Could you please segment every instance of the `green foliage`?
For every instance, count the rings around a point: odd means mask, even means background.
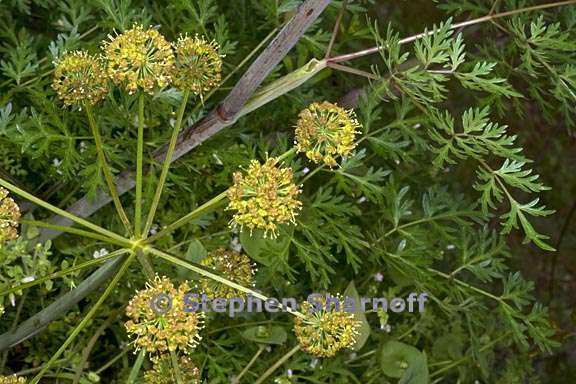
[[[283,360],[297,344],[292,313],[207,313],[198,347],[189,354],[207,383],[231,383],[242,371],[240,383],[256,382],[273,364],[282,363],[263,383],[498,383],[553,382],[557,368],[573,378],[556,347],[570,345],[567,313],[572,305],[557,298],[549,313],[545,291],[555,281],[548,264],[564,241],[573,241],[568,208],[573,199],[573,134],[576,112],[576,5],[499,14],[542,3],[516,0],[383,2],[360,0],[349,1],[336,32],[330,66],[323,62],[343,1],[333,1],[263,83],[274,98],[173,162],[153,221],[146,251],[154,273],[179,283],[187,279],[196,291],[207,254],[220,247],[243,251],[257,267],[254,284],[243,288],[268,297],[306,299],[311,292],[326,292],[356,297],[407,297],[412,291],[428,294],[425,312],[380,311],[354,314],[361,324],[356,342],[332,358],[319,359],[300,350]],[[184,113],[183,128],[190,127],[216,108],[270,39],[253,52],[266,37],[275,33],[298,11],[302,1],[213,0],[154,2],[135,0],[17,0],[0,3],[0,180],[40,198],[32,204],[11,190],[27,219],[37,223],[22,222],[19,240],[0,245],[0,304],[5,308],[0,323],[0,345],[22,324],[87,280],[100,264],[98,259],[120,248],[142,249],[124,229],[112,203],[87,216],[87,205],[101,203],[101,192],[109,190],[103,174],[108,166],[114,176],[136,169],[138,100],[115,87],[94,110],[107,162],[102,162],[83,107],[63,109],[51,87],[53,64],[67,52],[81,48],[98,54],[102,41],[139,23],[156,27],[170,42],[182,35],[201,35],[220,44],[226,82],[205,97],[190,100]],[[141,257],[129,266],[114,288],[108,280],[86,293],[69,311],[55,312],[57,320],[32,332],[5,353],[0,373],[31,372],[31,377],[74,335],[43,380],[121,383],[153,367],[147,355],[139,366],[124,325],[126,304],[151,278]],[[231,186],[234,172],[245,170],[251,159],[261,160],[282,155],[282,165],[292,168],[302,207],[292,223],[280,224],[276,238],[230,226],[231,214],[217,197]],[[291,152],[298,113],[312,102],[327,100],[354,109],[362,126],[356,137],[356,149],[330,170]],[[164,165],[153,158],[156,150],[169,141],[184,94],[167,86],[145,99],[143,212],[148,213]],[[94,224],[127,238],[128,244],[107,234],[65,233],[51,241],[40,242],[53,219],[53,206],[65,209],[83,198],[73,211]],[[301,69],[315,58],[322,68],[294,89],[274,88],[275,80],[300,80]],[[119,198],[132,222],[136,205],[131,189]],[[106,291],[108,297],[88,322],[80,323]],[[337,58],[353,52],[359,60]],[[182,224],[179,219],[192,212],[194,217]],[[464,25],[459,22],[493,15]],[[74,230],[94,230],[77,224]]]

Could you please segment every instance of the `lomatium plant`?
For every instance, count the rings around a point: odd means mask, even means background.
[[[136,384],[351,383],[418,384],[441,383],[570,383],[576,378],[569,356],[574,346],[574,244],[574,132],[576,121],[576,0],[554,2],[469,0],[395,2],[307,0],[234,2],[215,0],[162,2],[50,0],[0,2],[0,350],[0,383]]]

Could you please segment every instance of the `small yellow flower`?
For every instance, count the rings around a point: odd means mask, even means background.
[[[236,251],[219,248],[209,253],[207,257],[201,262],[204,266],[214,270],[215,272],[236,283],[245,287],[249,287],[254,285],[254,280],[255,268],[249,257]],[[201,288],[206,295],[211,298],[221,298],[230,299],[243,294],[235,289],[215,281],[204,278],[201,282]]]
[[[319,103],[313,103],[301,112],[296,127],[295,134],[296,138],[295,143],[298,152],[303,152],[312,161],[316,163],[322,162],[329,167],[337,166],[336,157],[341,156],[347,156],[355,147],[355,136],[361,126],[357,120],[355,114],[352,110],[348,111],[336,105],[329,102],[323,102]]]
[[[190,352],[202,338],[198,334],[203,327],[204,314],[198,311],[186,312],[185,296],[191,289],[185,281],[176,289],[171,281],[165,277],[161,278],[157,276],[152,285],[148,284],[146,289],[139,291],[130,301],[126,309],[127,316],[131,319],[125,323],[128,334],[136,338],[134,342],[137,348],[143,348],[150,353],[164,353],[168,351],[175,351],[179,349],[186,353]]]
[[[132,29],[114,37],[109,36],[111,41],[104,44],[103,48],[107,62],[107,74],[115,84],[124,86],[130,95],[139,89],[151,94],[156,87],[165,87],[171,83],[171,73],[174,63],[174,56],[171,45],[157,30],[153,29],[144,30],[141,25],[134,25]]]
[[[19,207],[12,198],[8,197],[8,191],[0,186],[0,244],[6,241],[18,239],[18,231],[17,233],[18,221],[21,215]]]
[[[175,56],[175,64],[173,78],[174,86],[182,90],[190,90],[193,94],[201,96],[208,92],[218,85],[221,81],[222,59],[218,52],[219,47],[216,42],[207,42],[202,37],[195,36],[194,38],[188,37],[181,37],[174,46]]]
[[[16,375],[13,375],[9,376],[0,376],[0,384],[26,384],[26,379],[22,377],[17,377]]]
[[[340,305],[337,311],[333,303],[328,309],[326,305],[326,296],[315,298],[316,304],[321,303],[321,308],[317,308],[308,301],[303,302],[301,308],[306,318],[297,317],[295,321],[295,334],[302,349],[311,354],[318,357],[332,357],[339,351],[345,348],[351,347],[356,341],[360,324],[355,318],[354,313],[346,312],[341,295],[335,297],[339,299]]]
[[[174,368],[169,353],[153,359],[153,368],[144,373],[144,384],[171,384],[176,383],[176,377]],[[200,372],[189,357],[185,356],[181,356],[179,359],[178,364],[183,383],[190,384],[200,384]]]
[[[56,64],[52,86],[60,98],[66,106],[80,105],[84,103],[94,105],[103,99],[107,94],[109,89],[108,80],[104,73],[103,65],[99,59],[83,51],[75,51],[64,55]]]
[[[233,185],[228,191],[229,204],[227,209],[236,211],[231,222],[232,226],[248,227],[251,231],[255,229],[263,229],[265,238],[269,231],[274,239],[277,235],[277,225],[289,222],[295,223],[295,217],[301,207],[301,202],[295,198],[302,192],[293,182],[293,173],[291,168],[281,168],[277,166],[278,159],[270,158],[262,164],[256,160],[252,160],[246,173],[237,172],[233,173]]]

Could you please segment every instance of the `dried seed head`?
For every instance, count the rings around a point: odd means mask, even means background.
[[[103,48],[107,62],[107,73],[114,83],[123,86],[131,95],[139,89],[151,94],[156,87],[165,87],[171,83],[171,73],[174,63],[174,56],[171,45],[157,30],[153,29],[144,30],[141,25],[135,25],[129,30],[114,37],[110,36],[110,41],[104,44]]]
[[[227,250],[223,248],[219,248],[209,253],[207,257],[202,262],[203,265],[215,271],[226,278],[240,285],[247,287],[253,286],[254,282],[255,267],[248,256],[232,250]],[[243,294],[235,289],[215,281],[206,279],[202,279],[201,285],[203,291],[209,298],[221,298],[230,299]]]
[[[101,60],[83,51],[75,51],[64,55],[56,64],[52,86],[60,98],[66,106],[80,105],[85,103],[94,105],[103,99],[108,92],[109,88],[108,80],[104,74],[104,70]]]
[[[353,111],[348,111],[336,105],[329,102],[324,102],[320,103],[313,103],[301,112],[296,127],[295,134],[296,138],[295,143],[298,152],[303,152],[311,160],[316,163],[322,162],[329,167],[337,166],[336,157],[341,156],[346,156],[355,148],[355,135],[360,132],[356,131],[360,126]]]
[[[17,233],[18,221],[21,215],[19,207],[12,198],[8,197],[8,191],[0,186],[0,244],[6,241],[18,239],[18,231]]]
[[[345,348],[351,347],[356,341],[360,324],[355,318],[353,313],[346,312],[344,307],[342,298],[337,296],[341,305],[338,309],[332,304],[329,309],[326,306],[326,296],[316,299],[316,303],[321,303],[321,308],[317,308],[307,301],[302,304],[301,308],[306,318],[297,317],[295,321],[295,334],[302,349],[307,352],[318,357],[332,357],[339,351]]]
[[[165,354],[161,356],[153,359],[153,368],[144,373],[144,384],[172,384],[177,382],[176,375],[172,363],[171,358],[169,354]],[[200,372],[189,357],[185,356],[181,356],[178,361],[179,369],[182,377],[182,382],[188,384],[200,384]]]
[[[23,377],[17,377],[16,375],[13,375],[9,376],[0,376],[0,384],[26,384],[26,379]]]
[[[207,42],[202,37],[195,36],[194,38],[188,37],[180,37],[174,46],[175,56],[175,64],[173,76],[173,82],[175,87],[182,90],[190,90],[193,94],[201,96],[218,86],[221,80],[222,60],[218,53],[219,45],[215,42]]]
[[[295,198],[302,192],[293,182],[293,173],[291,168],[281,168],[277,166],[278,159],[270,158],[262,164],[256,160],[252,160],[247,171],[243,175],[240,171],[233,174],[233,184],[228,191],[229,204],[227,209],[236,211],[231,222],[232,226],[248,227],[251,231],[256,228],[264,231],[265,238],[269,231],[274,239],[277,235],[277,225],[289,222],[295,223],[295,217],[301,207],[301,202]]]
[[[135,337],[134,343],[137,349],[143,348],[149,353],[164,353],[168,351],[175,351],[179,349],[186,353],[190,352],[198,343],[201,339],[199,332],[203,328],[204,313],[197,311],[186,311],[185,296],[191,289],[185,281],[176,289],[171,281],[165,277],[161,278],[157,276],[152,284],[148,284],[146,289],[139,291],[130,301],[126,309],[127,316],[131,319],[125,323],[128,334]],[[169,299],[169,305],[165,307],[161,306],[168,304],[164,301]]]

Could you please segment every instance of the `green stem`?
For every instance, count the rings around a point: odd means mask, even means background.
[[[106,370],[112,366],[127,353],[131,350],[131,346],[123,350],[118,354],[111,359],[102,366],[95,371],[96,374],[100,375],[101,373],[102,372]]]
[[[19,371],[15,373],[18,377],[21,376],[25,376],[39,371],[42,370],[43,366],[38,366],[40,367],[36,367],[23,370]],[[57,365],[63,364],[65,363],[69,363],[69,359],[63,359],[57,361],[52,365]]]
[[[185,384],[183,380],[178,360],[178,357],[175,351],[171,350],[170,354],[172,365],[175,375],[176,380],[176,384]]]
[[[117,234],[92,223],[82,218],[76,216],[66,211],[52,205],[17,187],[1,178],[0,179],[0,186],[1,186],[24,198],[37,205],[47,209],[60,216],[82,225],[108,237],[124,243],[132,244],[131,241]]]
[[[311,171],[303,178],[299,184],[303,184],[313,176],[317,173],[324,169],[324,166],[320,166]]]
[[[257,360],[261,353],[264,351],[265,347],[264,345],[260,345],[258,350],[249,362],[239,374],[233,379],[231,384],[239,384],[241,378],[244,376]]]
[[[205,277],[247,294],[249,294],[265,302],[270,298],[253,290],[245,287],[225,278],[207,270],[203,267],[194,263],[189,262],[164,252],[151,247],[146,247],[146,251],[156,255],[175,265],[183,267],[199,274]],[[285,311],[301,318],[305,318],[305,315],[300,312],[289,307],[285,307],[278,303],[278,308],[285,310]]]
[[[127,232],[132,236],[132,231],[130,222],[122,205],[114,182],[114,178],[112,174],[111,169],[106,159],[102,142],[99,130],[93,114],[92,106],[88,104],[85,104],[85,108],[91,130],[94,138],[98,157],[102,166],[105,179],[109,189],[110,195],[111,196],[117,212]]]
[[[52,366],[81,332],[88,324],[106,299],[112,292],[122,277],[128,269],[135,255],[134,251],[126,260],[123,264],[120,269],[99,299],[82,320],[62,345],[44,366],[42,370],[33,378],[30,384],[38,384],[40,380],[45,374],[48,369]]]
[[[197,208],[183,217],[172,223],[162,230],[156,234],[148,238],[145,243],[151,243],[164,236],[172,232],[178,228],[188,223],[192,220],[205,213],[219,204],[227,195],[227,191],[225,191],[210,200]]]
[[[24,219],[19,221],[22,225],[28,225],[45,228],[77,235],[88,238],[98,240],[123,247],[132,247],[132,243],[128,241],[119,241],[106,236],[72,227],[68,227],[64,226],[56,225],[35,220],[26,220]]]
[[[169,145],[163,164],[159,180],[151,206],[147,218],[143,233],[141,238],[146,239],[153,223],[154,217],[162,194],[163,188],[167,178],[168,173],[177,141],[179,132],[181,128],[184,115],[190,93],[187,89],[183,94],[181,104],[178,113],[176,122],[172,132],[172,134]]]
[[[32,281],[27,283],[23,283],[13,287],[7,289],[0,292],[0,297],[19,291],[30,288],[37,285],[41,284],[46,281],[63,277],[69,274],[82,269],[87,268],[94,265],[100,264],[108,260],[119,256],[129,252],[129,249],[120,249],[99,258],[90,260],[88,261],[74,266],[36,279]]]
[[[138,122],[137,145],[137,161],[136,170],[135,215],[135,227],[134,232],[138,240],[141,236],[142,203],[142,190],[143,168],[144,135],[144,100],[145,94],[141,92],[138,99]]]
[[[136,249],[137,257],[137,258],[139,262],[143,268],[144,273],[149,281],[153,281],[155,276],[155,274],[153,266],[151,261],[146,253],[139,249],[137,251]]]
[[[455,361],[449,365],[446,366],[430,374],[430,377],[434,377],[459,365],[471,358],[473,354],[470,354],[460,359]],[[499,342],[509,336],[509,333],[505,333],[507,334],[502,335],[479,349],[479,352],[482,352],[486,350],[491,348]]]
[[[131,384],[135,383],[139,373],[141,369],[141,367],[145,357],[145,349],[141,349],[133,366],[131,370],[128,378],[126,382],[127,384]]]
[[[291,149],[285,152],[281,155],[277,157],[277,161],[280,162],[284,160],[289,157],[295,153],[296,153],[296,149],[297,148],[293,147]]]
[[[260,384],[264,382],[274,371],[286,362],[289,358],[300,350],[300,345],[297,345],[283,356],[262,375],[255,383],[256,384]]]

